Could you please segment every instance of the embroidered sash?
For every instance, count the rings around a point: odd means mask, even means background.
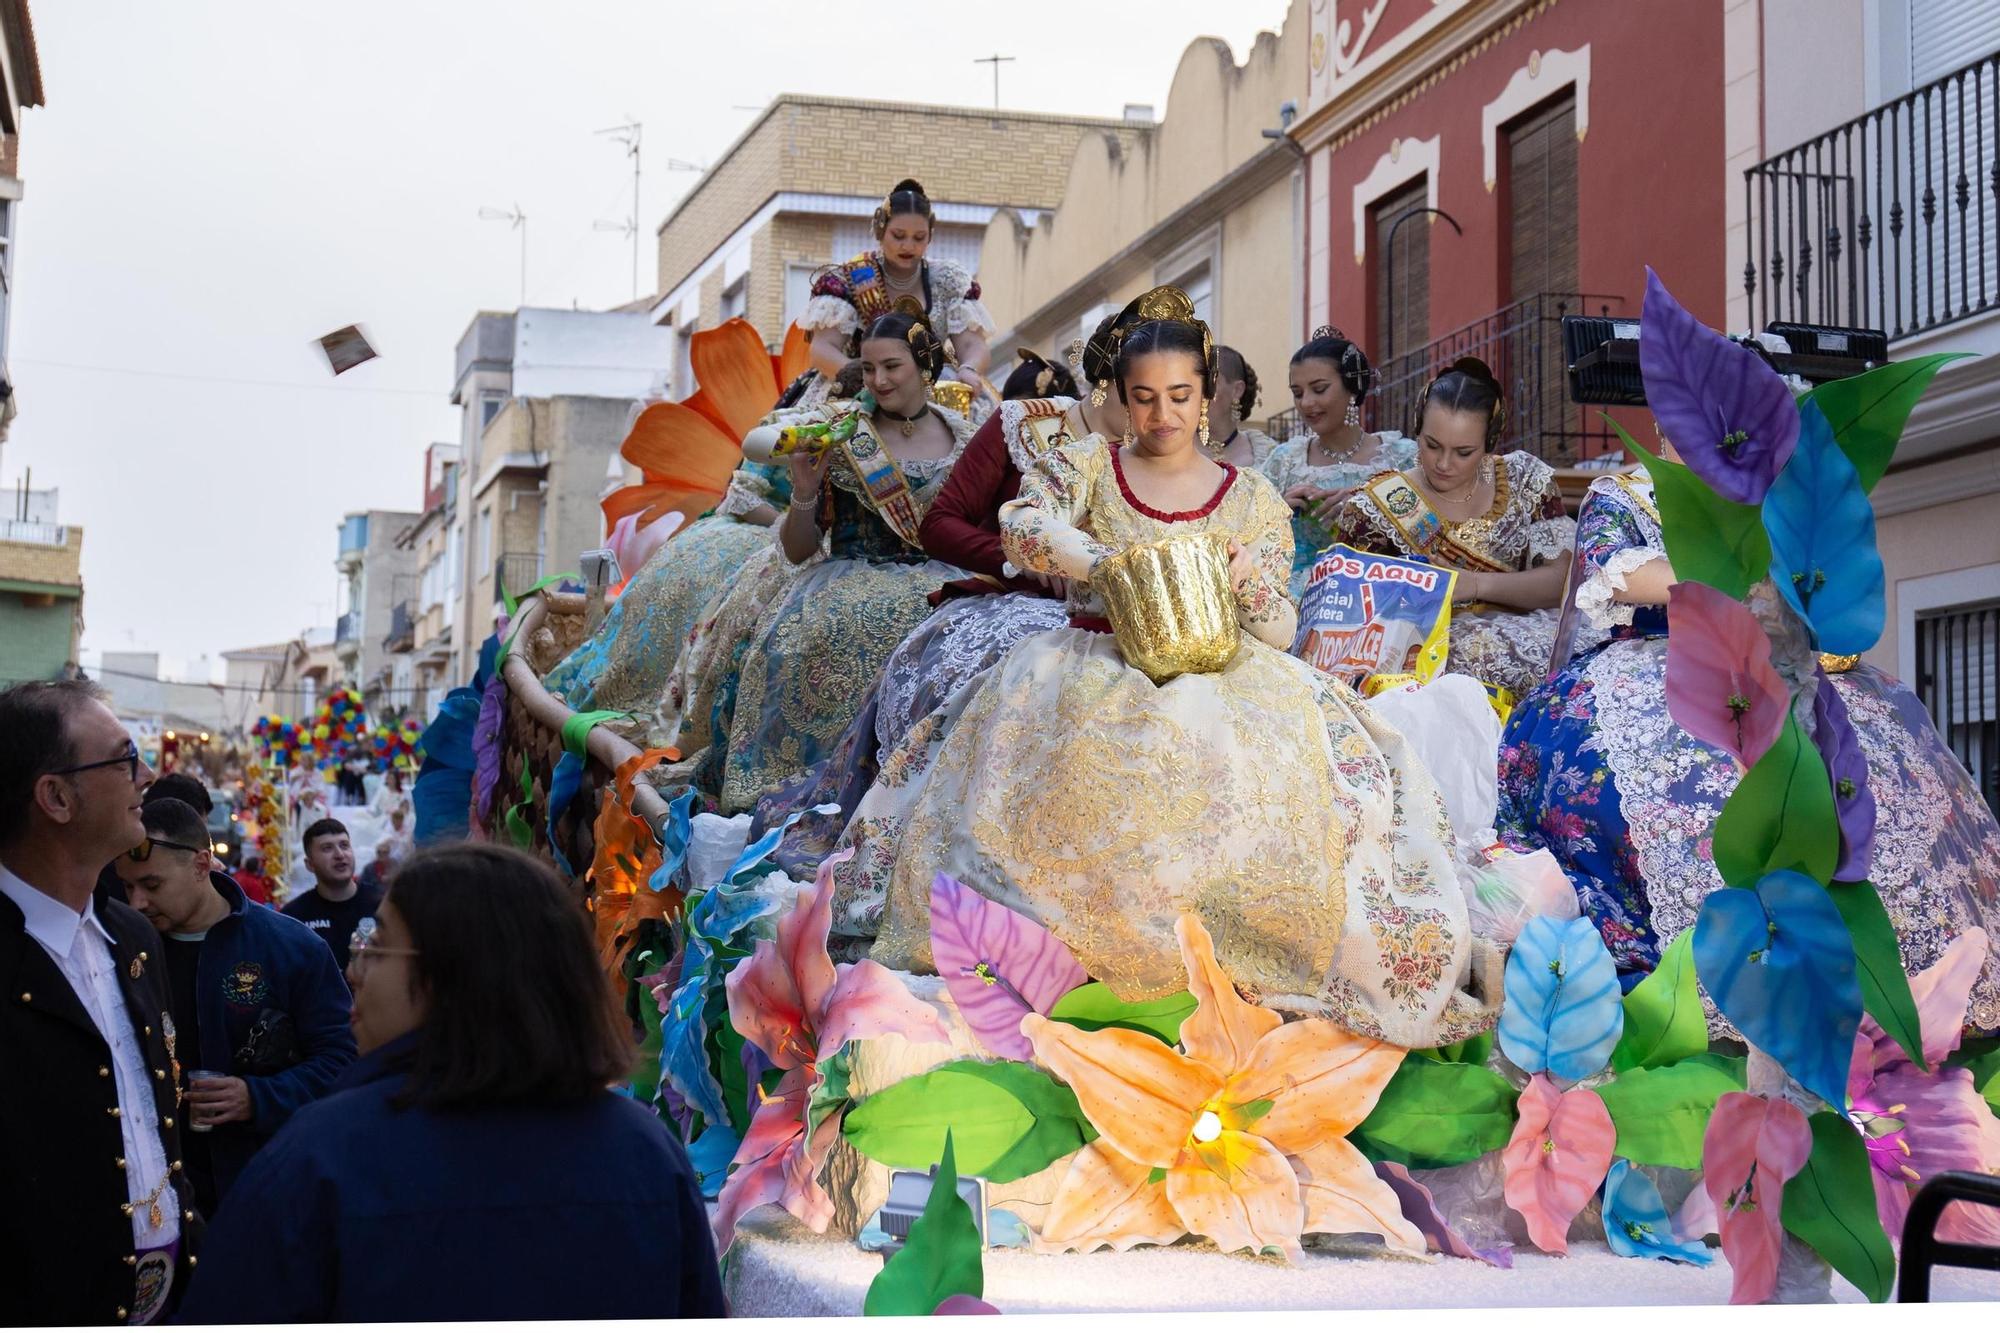
[[[1363,489],[1373,500],[1384,518],[1393,525],[1411,551],[1437,563],[1457,568],[1489,572],[1508,572],[1511,567],[1456,541],[1451,526],[1427,502],[1412,482],[1400,472],[1385,472],[1365,483]]]
[[[922,549],[919,533],[922,517],[908,479],[865,415],[856,413],[854,433],[838,444],[861,486],[861,499],[911,548]]]
[[[1613,474],[1613,480],[1627,495],[1634,505],[1657,525],[1661,524],[1660,515],[1654,498],[1645,492],[1651,488],[1650,479],[1643,472],[1636,474]]]

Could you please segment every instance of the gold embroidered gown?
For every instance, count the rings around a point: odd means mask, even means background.
[[[1073,949],[1089,973],[1128,998],[1165,996],[1185,986],[1173,921],[1190,909],[1203,917],[1229,975],[1265,1004],[1330,1017],[1354,1031],[1413,1047],[1455,1040],[1490,1025],[1492,1011],[1464,987],[1476,961],[1483,993],[1495,956],[1471,938],[1441,801],[1427,773],[1349,689],[1286,654],[1296,614],[1285,594],[1292,558],[1289,508],[1261,474],[1233,470],[1201,510],[1166,514],[1140,503],[1126,484],[1118,451],[1096,435],[1045,454],[1000,516],[1008,558],[1017,566],[1071,578],[1071,613],[1090,624],[1103,609],[1082,579],[1110,551],[1187,532],[1227,532],[1251,552],[1263,577],[1245,600],[1243,644],[1222,672],[1181,675],[1160,686],[1125,662],[1112,635],[1081,627],[1045,631],[1023,640],[940,710],[955,715],[930,752],[882,779],[920,784],[897,858],[875,957],[895,968],[929,969],[927,894],[940,870],[1046,925]]]

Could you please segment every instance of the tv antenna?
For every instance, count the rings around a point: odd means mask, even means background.
[[[632,243],[632,293],[635,301],[639,294],[639,254],[640,244],[638,220],[641,216],[641,160],[642,124],[633,119],[628,119],[627,123],[597,131],[597,135],[609,135],[623,145],[632,162],[633,180],[632,210],[628,220],[623,224],[598,222],[594,224],[594,231],[620,231],[629,235]]]
[[[527,305],[527,245],[526,216],[516,203],[510,210],[489,206],[481,206],[477,216],[483,221],[506,221],[521,234],[520,249],[520,275],[521,290],[520,303],[523,308]]]
[[[975,58],[971,63],[987,63],[992,65],[993,69],[994,97],[994,108],[996,112],[1000,107],[999,84],[1000,64],[1013,62],[1016,58],[1009,56],[1004,56],[997,54],[982,58]]]

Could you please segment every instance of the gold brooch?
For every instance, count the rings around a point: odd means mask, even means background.
[[[132,980],[139,980],[143,975],[145,955],[143,953],[131,961],[128,968],[128,974]]]

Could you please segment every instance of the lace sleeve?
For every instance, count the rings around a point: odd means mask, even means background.
[[[1635,606],[1615,601],[1615,593],[1625,591],[1629,574],[1663,557],[1660,553],[1645,547],[1627,547],[1613,553],[1591,571],[1578,587],[1576,596],[1578,609],[1590,627],[1601,630],[1633,624]]]
[[[1001,505],[999,515],[1004,550],[1010,567],[1045,574],[1059,574],[1075,581],[1087,581],[1097,562],[1113,551],[1076,526],[1086,511],[1092,477],[1104,464],[1105,442],[1094,437],[1047,453],[1023,479],[1018,498]]]
[[[1553,517],[1539,518],[1530,524],[1528,530],[1528,565],[1537,566],[1570,554],[1573,548],[1577,529],[1575,521],[1563,514]]]
[[[990,340],[997,328],[982,300],[979,284],[962,266],[946,259],[931,265],[938,328],[947,336],[970,331]]]
[[[800,328],[809,335],[824,329],[831,329],[847,335],[860,330],[860,317],[854,306],[842,296],[827,294],[814,294],[796,321]]]
[[[715,512],[723,516],[743,518],[761,506],[782,509],[789,501],[789,469],[745,460],[732,475],[725,495]]]
[[[1574,550],[1582,578],[1576,591],[1578,607],[1588,623],[1599,630],[1633,623],[1633,607],[1615,602],[1614,593],[1624,591],[1629,574],[1665,554],[1652,543],[1638,515],[1615,482],[1601,480],[1593,484],[1575,524]]]

